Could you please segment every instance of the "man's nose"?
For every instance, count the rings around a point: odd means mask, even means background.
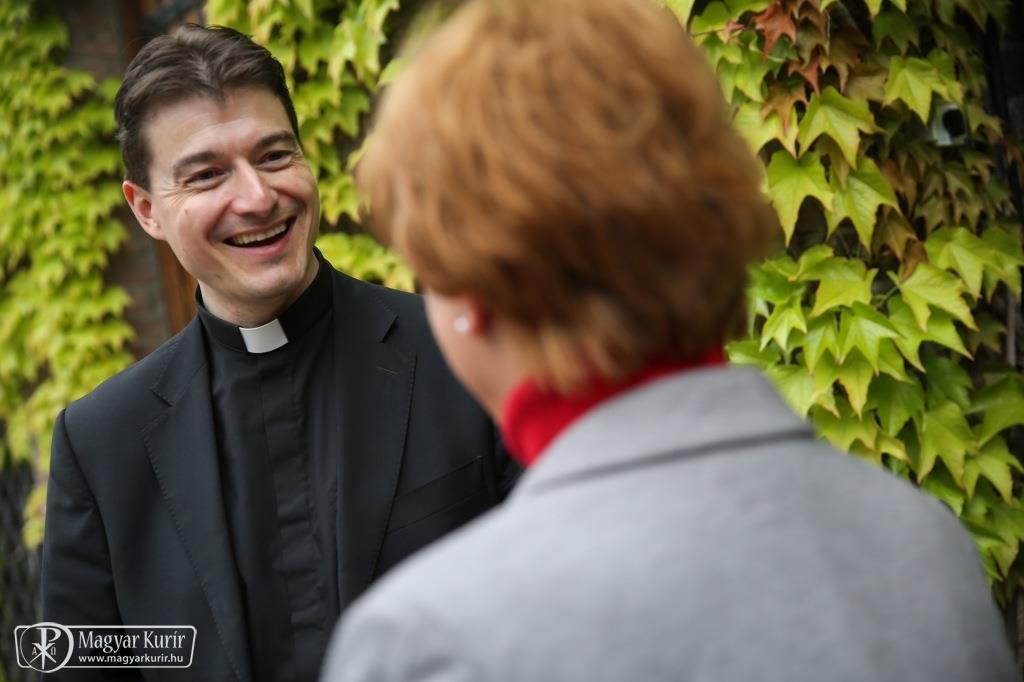
[[[241,215],[265,215],[275,208],[277,201],[277,193],[267,182],[260,172],[247,163],[240,163],[234,175],[234,195],[232,203],[235,212]]]

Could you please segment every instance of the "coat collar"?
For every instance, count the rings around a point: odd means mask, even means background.
[[[602,475],[671,458],[687,457],[779,440],[814,438],[814,430],[785,405],[769,382],[753,368],[725,366],[694,369],[655,380],[608,400],[582,416],[555,439],[535,466],[528,471],[512,494],[513,499],[583,478]]]

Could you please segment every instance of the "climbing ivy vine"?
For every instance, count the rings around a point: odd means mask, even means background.
[[[821,434],[839,448],[902,475],[946,503],[973,533],[997,596],[1006,601],[1020,583],[1024,511],[1021,506],[1021,466],[1010,448],[1010,430],[1024,422],[1024,379],[1004,352],[1007,311],[1019,301],[1023,260],[1019,219],[995,167],[1002,154],[1017,155],[997,120],[984,110],[985,72],[977,37],[1006,12],[1005,0],[711,0],[663,0],[703,48],[717,72],[737,126],[766,165],[766,189],[778,212],[781,228],[779,254],[752,271],[750,336],[729,346],[730,359],[762,367],[796,411],[810,417]],[[251,33],[282,61],[293,85],[303,140],[320,181],[326,221],[357,217],[359,201],[350,172],[374,96],[389,74],[385,67],[386,22],[399,8],[398,0],[294,0],[290,2],[209,0],[207,20]],[[408,270],[367,238],[327,234],[320,243],[335,263],[345,259],[412,288]],[[932,133],[933,119],[947,109],[962,117],[964,134],[943,140]]]
[[[1003,350],[1008,308],[1019,305],[1023,259],[1020,229],[1007,186],[995,172],[997,158],[1013,150],[998,120],[984,111],[985,72],[977,42],[990,21],[1001,22],[1007,3],[992,0],[714,0],[696,13],[684,2],[669,3],[706,52],[733,107],[735,124],[766,164],[768,191],[778,213],[785,248],[751,273],[751,336],[728,347],[732,361],[763,367],[795,411],[810,417],[820,433],[837,447],[902,475],[947,504],[973,533],[989,578],[1005,601],[1021,582],[1020,542],[1024,535],[1024,511],[1021,507],[1021,465],[1010,449],[1010,429],[1024,422],[1024,379]],[[945,112],[947,129],[936,131],[935,120]]]
[[[0,462],[33,461],[42,479],[48,467],[52,426],[60,409],[127,365],[131,356],[124,348],[132,332],[121,316],[128,300],[124,292],[103,282],[108,259],[124,238],[124,226],[112,213],[120,201],[120,157],[113,136],[112,102],[117,83],[97,84],[89,74],[62,68],[59,59],[68,41],[65,26],[29,0],[6,0],[0,6],[0,178]],[[28,546],[36,546],[42,539],[41,505],[45,491],[40,485],[29,499],[25,535]]]

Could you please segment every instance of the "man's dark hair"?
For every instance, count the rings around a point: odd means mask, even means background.
[[[148,169],[151,158],[150,148],[142,131],[146,116],[153,107],[196,96],[207,97],[220,101],[233,89],[250,86],[266,88],[276,96],[284,108],[298,141],[299,131],[295,110],[287,88],[283,67],[268,50],[238,31],[224,27],[203,27],[188,23],[173,34],[157,37],[146,44],[129,65],[115,100],[115,119],[127,179],[145,188],[149,187]]]

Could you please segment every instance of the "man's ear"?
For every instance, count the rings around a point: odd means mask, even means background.
[[[153,215],[151,198],[147,190],[132,181],[127,180],[122,183],[123,194],[143,230],[155,239],[164,241],[165,237],[161,227]]]

